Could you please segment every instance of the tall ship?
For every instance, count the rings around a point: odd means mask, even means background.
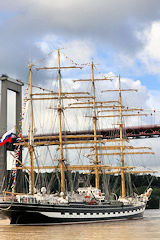
[[[139,112],[143,109],[127,107],[123,105],[122,92],[136,91],[133,89],[122,89],[120,76],[107,77],[100,73],[93,61],[85,65],[81,65],[74,62],[68,56],[60,54],[60,50],[58,48],[57,57],[57,66],[43,67],[39,67],[32,64],[29,65],[29,92],[26,93],[24,104],[29,113],[22,113],[22,127],[26,128],[27,135],[21,129],[18,133],[17,141],[14,143],[15,151],[13,155],[13,159],[15,166],[11,169],[10,174],[8,188],[4,189],[0,204],[1,213],[9,219],[11,224],[52,224],[98,222],[113,220],[120,220],[142,218],[148,200],[153,189],[148,188],[144,194],[139,195],[133,192],[128,193],[126,181],[128,175],[139,173],[144,173],[150,171],[137,171],[135,166],[127,166],[128,161],[127,156],[131,155],[149,154],[153,154],[148,147],[135,147],[130,144],[125,134],[125,118],[139,116],[144,114],[134,112]],[[33,71],[56,71],[56,78],[53,87],[57,86],[57,90],[51,90],[36,86],[32,79],[32,75]],[[90,78],[80,79],[62,78],[63,70],[79,71],[84,76],[83,71],[84,67],[90,70]],[[112,136],[104,139],[99,130],[100,126],[105,127],[106,122],[111,123],[112,126],[117,129],[117,134],[116,138]],[[121,177],[121,188],[118,196],[114,190],[110,191],[109,177],[114,174]],[[116,81],[117,88],[108,89],[104,89],[105,83]],[[47,134],[46,130],[48,126],[54,126],[54,134]],[[61,59],[65,59],[71,62],[71,66],[67,65],[61,64]],[[34,108],[38,112],[42,111],[35,120]],[[52,117],[46,117],[49,111],[53,113]],[[25,117],[27,119],[28,127],[23,123]],[[98,93],[97,89],[101,84],[102,88]],[[49,105],[43,105],[45,101],[49,101]],[[84,91],[88,85],[90,91]],[[65,124],[65,118],[70,122]],[[24,181],[23,188],[20,187]],[[80,88],[82,91],[75,91]],[[76,177],[79,172],[79,179]],[[48,181],[47,176],[51,176]],[[98,77],[94,77],[98,73]]]

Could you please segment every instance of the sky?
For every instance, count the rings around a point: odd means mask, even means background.
[[[115,75],[121,74],[122,81],[125,86],[137,87],[139,91],[134,103],[139,103],[147,109],[155,109],[159,112],[160,92],[160,0],[150,0],[100,0],[96,1],[88,0],[61,0],[57,1],[51,0],[13,0],[0,1],[0,30],[1,34],[0,41],[0,74],[6,74],[12,77],[20,79],[23,81],[28,81],[28,71],[27,67],[30,61],[36,62],[46,56],[49,52],[58,48],[63,48],[64,53],[76,62],[81,63],[89,62],[93,59],[98,68],[103,74],[112,73]],[[40,78],[36,77],[36,83],[41,84],[43,73]],[[48,64],[55,63],[54,57],[48,60]]]
[[[159,8],[160,2],[157,0],[150,1],[142,0],[122,0],[118,1],[114,0],[101,0],[97,1],[85,0],[78,1],[70,0],[61,0],[57,1],[49,0],[43,1],[39,0],[15,0],[14,2],[10,0],[0,1],[0,29],[1,33],[0,42],[0,51],[1,55],[0,62],[0,74],[5,74],[28,82],[28,71],[27,67],[30,61],[36,62],[43,58],[50,52],[58,48],[63,48],[63,51],[76,62],[81,63],[89,62],[93,59],[99,70],[104,73],[112,72],[115,76],[119,74],[130,85],[138,84],[139,88],[145,95],[143,103],[146,109],[155,109],[159,110],[160,92],[160,49],[159,45],[160,39],[160,12]],[[35,78],[36,83],[41,83],[44,76],[44,72],[42,76]],[[50,58],[50,64],[56,63],[54,58]]]
[[[150,1],[142,0],[122,0],[118,1],[114,0],[101,0],[97,1],[85,0],[78,1],[70,0],[61,0],[57,1],[49,0],[44,1],[40,0],[14,0],[16,1],[7,0],[0,3],[0,29],[1,33],[0,44],[0,50],[1,54],[0,63],[0,73],[5,73],[9,75],[23,80],[27,77],[26,68],[30,60],[40,59],[51,51],[58,48],[58,47],[68,49],[71,56],[77,55],[75,59],[83,62],[93,59],[106,72],[113,72],[125,78],[129,78],[135,81],[139,80],[149,91],[157,101],[159,95],[160,85],[160,49],[159,45],[160,35],[160,12],[159,8],[160,2],[157,0]]]
[[[99,64],[103,63],[107,70],[121,74],[122,76],[140,80],[146,86],[151,90],[155,90],[159,89],[160,85],[159,75],[160,71],[160,52],[159,48],[160,30],[160,19],[159,6],[160,4],[158,0],[149,1],[143,0],[140,1],[136,0],[121,0],[117,2],[116,0],[101,0],[97,1],[85,0],[78,1],[70,0],[67,1],[63,0],[55,1],[51,0],[41,1],[43,0],[13,1],[7,0],[0,3],[0,28],[1,32],[0,45],[1,58],[0,63],[0,72],[10,74],[23,79],[24,69],[30,58],[37,58],[58,47],[64,47],[71,48],[78,54],[82,55],[81,60],[94,57]]]

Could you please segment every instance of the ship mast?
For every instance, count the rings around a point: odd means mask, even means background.
[[[63,148],[62,131],[62,107],[61,90],[61,75],[60,58],[60,52],[58,48],[58,77],[59,93],[58,97],[59,95],[58,102],[59,100],[58,106],[59,122],[59,138],[60,154],[60,158],[61,174],[61,192],[64,193],[65,191],[65,180],[64,165],[63,152]]]
[[[134,108],[128,109],[124,109],[124,106],[122,106],[122,91],[138,91],[135,89],[121,89],[121,87],[120,74],[118,77],[118,90],[104,90],[101,92],[118,92],[119,94],[119,98],[118,103],[120,104],[116,107],[119,107],[115,110],[104,110],[100,112],[113,111],[117,111],[120,113],[117,115],[112,115],[102,116],[105,117],[119,117],[120,121],[119,126],[119,134],[120,140],[119,138],[120,145],[119,147],[120,153],[106,153],[102,155],[120,155],[121,161],[121,165],[120,172],[119,172],[121,175],[121,184],[122,198],[125,198],[125,174],[127,167],[124,166],[124,155],[133,154],[155,154],[152,152],[124,152],[125,149],[145,149],[145,147],[140,147],[124,146],[123,142],[126,140],[123,137],[123,125],[124,125],[123,121],[123,117],[136,116],[141,116],[145,115],[146,117],[146,114],[125,114],[122,112],[127,111],[133,111],[138,110],[142,111],[144,109],[138,109]],[[141,171],[131,171],[129,172],[139,173],[143,171]],[[114,173],[119,173],[117,172],[111,172]]]
[[[92,94],[93,100],[92,104],[93,112],[93,116],[90,117],[93,119],[93,123],[94,131],[93,130],[94,136],[94,154],[93,154],[95,158],[94,162],[94,166],[95,182],[95,186],[98,190],[99,188],[99,176],[100,170],[98,158],[98,149],[100,149],[101,148],[96,145],[101,142],[97,139],[97,118],[96,109],[100,107],[102,107],[102,105],[98,106],[97,103],[99,103],[101,104],[105,102],[96,102],[95,85],[95,81],[111,80],[113,79],[108,79],[105,77],[101,79],[95,79],[94,76],[94,64],[92,59],[91,66],[92,77],[91,79],[79,80],[74,80],[74,82],[80,81],[84,81],[86,82],[91,81],[92,83]],[[81,108],[90,108],[90,106],[84,106]],[[85,104],[83,103],[76,103],[79,104]],[[86,104],[88,104],[87,102]],[[104,105],[103,107],[105,107]]]
[[[124,154],[153,154],[153,152],[124,152],[125,149],[145,149],[142,147],[125,146],[123,142],[127,140],[123,138],[123,116],[134,116],[147,115],[145,114],[124,114],[123,111],[130,111],[141,110],[139,109],[124,109],[124,106],[122,106],[122,98],[121,91],[136,91],[133,89],[121,89],[120,79],[120,75],[118,76],[119,84],[119,90],[105,90],[101,92],[110,92],[115,91],[119,92],[119,101],[113,101],[97,102],[95,94],[95,81],[100,81],[113,80],[105,77],[101,79],[94,79],[94,65],[93,60],[91,64],[92,74],[92,78],[90,79],[73,80],[74,82],[79,81],[92,82],[92,96],[77,96],[77,94],[90,94],[87,92],[76,92],[70,93],[66,92],[62,92],[61,79],[61,69],[78,68],[83,68],[76,66],[69,66],[65,67],[61,66],[60,61],[60,50],[58,49],[58,67],[48,67],[36,68],[37,70],[44,69],[54,69],[58,70],[58,92],[44,93],[40,93],[32,94],[32,67],[31,63],[29,67],[30,73],[30,98],[27,100],[30,100],[31,116],[31,120],[30,133],[28,138],[23,138],[23,142],[14,145],[22,145],[28,147],[30,155],[30,167],[23,166],[16,169],[24,169],[28,170],[30,174],[31,184],[31,194],[34,194],[34,169],[59,169],[61,173],[61,192],[65,193],[65,171],[68,169],[72,171],[77,170],[88,170],[95,175],[95,184],[96,188],[99,188],[99,175],[102,169],[107,170],[106,174],[121,173],[122,197],[125,198],[125,172],[136,172],[131,170],[135,167],[128,167],[124,166]],[[35,141],[34,146],[49,145],[59,145],[60,155],[60,166],[49,166],[37,167],[33,166],[33,154],[34,150],[33,146],[33,135],[34,131],[33,126],[33,100],[47,100],[49,99],[58,100],[58,107],[57,107],[59,118],[59,134],[51,137],[51,141],[36,141],[45,137],[34,137]],[[93,118],[94,131],[94,135],[67,135],[62,132],[62,117],[63,107],[62,100],[64,99],[85,99],[93,99],[92,101],[82,102],[76,102],[69,104],[69,107],[65,107],[65,109],[80,108],[93,108],[93,116],[87,116]],[[120,139],[113,140],[113,139],[102,140],[97,139],[102,137],[101,135],[97,135],[97,119],[101,117],[119,117],[120,119],[119,127],[120,131]],[[87,149],[94,150],[94,154],[89,154],[86,156],[94,156],[95,158],[93,165],[77,165],[66,167],[64,163],[63,149]],[[103,165],[99,164],[98,160],[98,156],[102,155],[120,155],[121,159],[121,167],[112,167],[107,165]],[[120,113],[117,115],[98,116],[95,109],[100,108],[107,108],[107,110],[102,110],[98,112],[105,112],[116,111]],[[98,143],[106,143],[109,142],[117,142],[121,143],[117,146],[99,146]],[[109,153],[98,153],[98,150],[119,150],[119,152]],[[95,145],[90,146],[82,147],[76,147],[75,144],[82,144],[80,143],[93,144]],[[77,104],[88,104],[90,103],[93,105],[85,106],[70,106]],[[65,147],[66,144],[73,145],[73,147]],[[118,170],[115,172],[109,170],[117,169]],[[107,103],[112,103],[112,105],[104,105]],[[78,140],[74,140],[74,138],[81,138]],[[94,140],[89,140],[86,138],[91,138]],[[45,95],[50,97],[42,97]],[[46,136],[46,140],[50,137]],[[139,171],[135,171],[138,173]],[[58,96],[51,96],[56,95]]]
[[[124,157],[123,148],[124,150],[123,145],[123,127],[122,112],[122,101],[121,90],[120,75],[118,76],[119,86],[119,103],[120,119],[120,126],[119,124],[120,128],[120,150],[121,156],[120,154],[121,158],[121,182],[122,194],[122,198],[125,198],[125,181],[124,168],[123,170],[124,164]]]
[[[92,84],[93,100],[93,115],[94,131],[94,142],[95,158],[95,184],[96,188],[100,189],[99,188],[99,170],[97,166],[98,166],[98,162],[97,147],[97,123],[96,108],[96,104],[95,89],[94,74],[94,67],[93,60],[91,65],[92,69]]]
[[[82,67],[75,66],[61,67],[60,62],[60,51],[58,48],[58,67],[47,67],[37,68],[37,70],[44,69],[53,69],[58,70],[58,93],[38,94],[39,95],[59,95],[55,97],[41,98],[43,97],[33,99],[36,100],[40,100],[57,99],[58,101],[58,106],[57,111],[58,109],[59,123],[59,141],[60,157],[59,161],[60,161],[61,182],[61,192],[63,193],[63,197],[64,197],[65,191],[65,168],[64,163],[63,148],[63,144],[62,125],[62,113],[63,109],[62,102],[63,99],[72,99],[77,98],[75,99],[82,98],[91,98],[89,97],[82,96],[75,97],[65,96],[73,93],[64,92],[62,94],[61,77],[61,69],[82,68]],[[74,94],[78,94],[80,93],[76,93]],[[35,93],[34,95],[36,95]]]
[[[30,158],[30,170],[31,186],[31,193],[33,196],[34,192],[34,173],[33,158],[33,154],[34,150],[33,145],[33,108],[32,93],[32,66],[30,63],[29,69],[30,75],[29,79],[30,77],[30,119],[31,123],[29,135],[30,139],[28,147],[29,148]]]

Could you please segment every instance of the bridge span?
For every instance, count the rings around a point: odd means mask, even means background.
[[[124,127],[123,132],[124,130],[124,138],[129,139],[134,139],[151,138],[160,137],[160,125],[147,125],[145,126],[140,126]],[[63,137],[64,141],[72,141],[93,140],[93,130],[87,131],[89,130],[85,130],[83,131],[76,131],[70,132],[72,131],[67,131],[63,132]],[[35,135],[35,142],[36,142],[40,143],[37,145],[51,145],[54,140],[55,145],[58,145],[58,141],[59,141],[58,137],[59,133],[50,133],[52,134]],[[100,135],[102,139],[112,139],[119,138],[119,129],[117,128],[112,128],[108,129],[103,129],[97,130],[97,135]],[[8,143],[7,145],[7,149],[9,150],[13,150],[14,148],[14,143],[18,142],[16,136],[9,145]],[[28,137],[24,136],[23,135],[22,142],[25,141],[27,145],[28,140]]]

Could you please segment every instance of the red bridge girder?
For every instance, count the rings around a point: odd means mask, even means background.
[[[124,137],[129,138],[147,138],[160,137],[160,125],[148,125],[144,126],[140,126],[124,127]],[[105,129],[101,130],[101,133],[99,132],[96,133],[99,134],[103,135],[103,137],[108,139],[109,138],[114,138],[119,137],[119,129]]]
[[[124,136],[124,137],[129,138],[139,138],[143,137],[148,138],[156,137],[160,137],[160,125],[147,125],[145,126],[139,126],[125,127],[123,128]],[[117,128],[111,128],[109,129],[103,129],[97,130],[97,135],[102,135],[102,138],[106,139],[110,139],[119,138],[119,129]],[[93,130],[86,130],[82,131],[72,131],[74,132],[68,131],[62,132],[63,135],[93,135]],[[52,136],[57,136],[60,134],[56,133],[51,133],[53,134],[45,135],[37,135],[34,137],[44,137],[48,136],[47,140],[46,138],[44,139],[42,138],[41,141],[48,141],[52,140],[49,138]],[[85,138],[73,138],[73,140],[78,140],[87,139]],[[88,139],[93,139],[93,137],[91,138],[87,138]]]
[[[147,125],[145,126],[140,126],[124,127],[123,130],[124,134],[124,138],[140,139],[141,138],[149,138],[160,137],[160,125]],[[105,139],[112,139],[119,138],[119,129],[117,128],[111,128],[109,129],[103,129],[97,130],[97,135],[102,135],[102,138]],[[52,136],[58,136],[58,133],[51,133],[53,134],[41,135],[37,135],[34,137],[43,137],[40,139],[36,139],[35,142],[42,142],[53,141]],[[86,130],[84,131],[72,131],[74,132],[69,131],[63,132],[63,135],[93,135],[93,130],[88,131]],[[7,144],[7,150],[11,150],[11,152],[14,148],[14,146],[13,144],[18,141],[17,140],[16,138],[13,138],[11,143],[9,144]],[[82,140],[93,140],[93,136],[92,138],[87,137],[89,138],[72,138],[68,139],[71,141],[77,140],[75,141]],[[46,137],[47,135],[48,137],[47,139]],[[44,136],[45,138],[43,139]],[[58,138],[57,141],[58,143]]]

